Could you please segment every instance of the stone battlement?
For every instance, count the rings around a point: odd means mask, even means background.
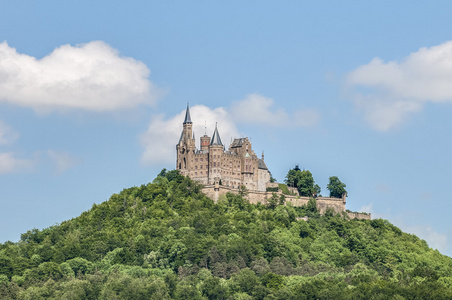
[[[268,205],[268,200],[275,194],[279,197],[284,195],[286,203],[290,203],[294,206],[299,207],[308,204],[310,198],[296,195],[285,195],[280,189],[276,192],[264,191],[247,191],[245,198],[247,198],[251,204],[256,204],[260,203],[264,205]],[[341,198],[327,197],[316,197],[317,209],[321,214],[324,214],[328,208],[333,209],[335,213],[340,213],[346,212],[346,195]],[[212,185],[205,185],[202,191],[210,198],[217,202],[221,196],[229,192],[236,194],[239,194],[239,189],[221,185],[217,183]],[[371,219],[371,214],[352,212],[347,212],[350,219]]]
[[[221,140],[217,125],[211,138],[205,134],[200,139],[201,150],[195,147],[195,135],[188,105],[187,106],[183,127],[179,141],[176,146],[177,155],[176,162],[176,168],[181,174],[199,182],[204,185],[203,192],[217,203],[219,197],[229,192],[238,194],[240,187],[244,187],[248,190],[246,198],[253,204],[260,203],[266,205],[275,193],[278,197],[284,195],[286,203],[290,203],[294,206],[302,206],[307,204],[310,198],[299,196],[297,188],[287,187],[292,195],[283,194],[277,183],[271,183],[271,174],[264,161],[264,153],[259,159],[252,148],[251,140],[247,138],[234,138],[227,151]],[[345,213],[346,193],[342,198],[316,197],[318,211],[323,214],[329,209],[333,209],[337,213]],[[370,214],[348,213],[350,219],[370,219]],[[268,187],[275,191],[267,191]]]

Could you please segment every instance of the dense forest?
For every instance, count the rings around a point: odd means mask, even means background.
[[[242,195],[228,194],[216,203],[204,195],[199,184],[173,171],[163,171],[152,183],[126,189],[75,218],[43,230],[34,229],[22,234],[20,241],[0,244],[0,299],[421,299],[452,299],[452,259],[429,248],[425,241],[404,232],[385,220],[349,220],[344,216],[328,212],[322,216],[318,215],[314,198],[304,207],[284,206],[284,199],[271,205],[250,205]]]

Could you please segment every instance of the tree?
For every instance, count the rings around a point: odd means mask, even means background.
[[[345,189],[346,185],[347,184],[342,183],[337,176],[333,176],[329,177],[329,182],[327,186],[327,188],[330,192],[330,197],[332,197],[341,198],[343,194],[347,192]]]
[[[267,202],[267,207],[271,209],[277,208],[276,207],[278,204],[279,199],[276,193],[272,193],[272,197],[269,198]]]
[[[297,187],[298,185],[298,172],[301,170],[296,170],[295,168],[290,170],[286,176],[285,180],[284,180],[286,184],[290,187]],[[297,165],[296,168],[298,167]]]
[[[312,196],[317,193],[317,192],[320,188],[318,185],[316,186],[311,172],[308,170],[304,170],[302,171],[298,171],[298,185],[297,187],[300,194],[300,196]]]
[[[301,171],[297,164],[294,169],[289,170],[288,174],[286,176],[285,182],[288,186],[297,188],[299,192],[300,196],[308,196],[306,197],[315,196],[320,194],[321,189],[314,181],[312,174],[309,170],[302,170]]]
[[[245,185],[241,185],[239,188],[238,194],[242,197],[246,197],[248,194],[248,190]]]

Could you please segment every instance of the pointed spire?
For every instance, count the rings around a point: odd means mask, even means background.
[[[183,124],[190,123],[192,123],[190,115],[189,105],[187,102],[187,107],[186,112],[185,119]]]
[[[211,141],[211,145],[219,145],[223,146],[223,145],[221,141],[220,135],[219,135],[217,127],[217,122],[216,124],[215,131],[214,131]]]
[[[183,140],[183,133],[184,133],[182,130],[179,142],[179,144],[181,144]]]

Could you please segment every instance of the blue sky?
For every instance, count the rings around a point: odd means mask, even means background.
[[[449,1],[380,1],[376,2],[344,1],[333,3],[329,1],[128,1],[0,1],[0,242],[19,239],[21,233],[33,228],[44,228],[74,217],[124,188],[151,182],[162,168],[173,169],[175,165],[175,145],[180,134],[186,103],[190,103],[196,136],[213,133],[215,121],[225,144],[233,137],[250,136],[258,156],[264,149],[266,162],[274,177],[280,181],[295,164],[312,172],[324,195],[329,176],[337,176],[346,183],[349,194],[347,205],[353,211],[369,211],[426,240],[430,246],[448,255],[452,255],[452,237],[449,194],[451,162],[452,39]]]

